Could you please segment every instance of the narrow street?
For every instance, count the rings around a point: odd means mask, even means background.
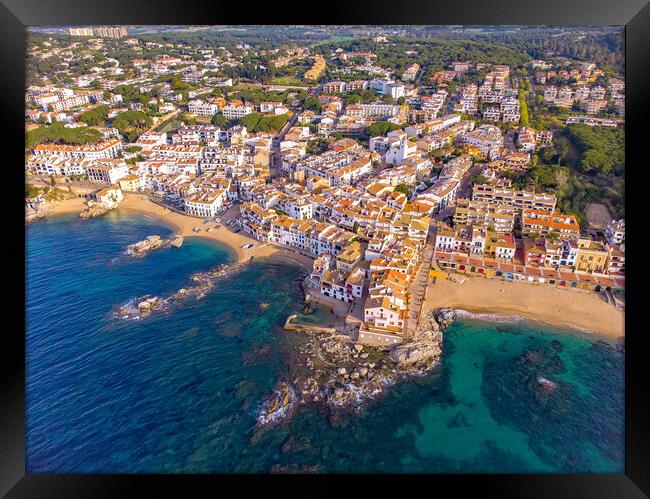
[[[419,266],[413,281],[411,285],[410,300],[408,307],[404,335],[404,339],[411,339],[417,328],[418,323],[427,288],[429,272],[433,253],[433,246],[430,237],[423,251]]]

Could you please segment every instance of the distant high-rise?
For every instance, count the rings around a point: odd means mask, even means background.
[[[92,28],[87,27],[89,28],[69,28],[68,30],[68,34],[72,36],[93,36],[93,32]]]
[[[122,38],[128,36],[128,31],[126,27],[121,26],[117,27],[104,26],[102,27],[97,27],[93,29],[94,33],[94,36],[101,37],[111,38],[116,39]]]

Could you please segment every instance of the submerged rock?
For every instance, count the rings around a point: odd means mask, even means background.
[[[235,271],[243,267],[247,262],[231,265],[221,265],[211,270],[194,274],[190,279],[196,284],[186,288],[181,288],[174,293],[164,298],[154,297],[147,295],[135,298],[118,307],[116,314],[117,317],[127,319],[136,319],[144,317],[155,311],[167,311],[184,300],[191,299],[199,300],[205,297],[214,286],[217,279],[231,274]]]

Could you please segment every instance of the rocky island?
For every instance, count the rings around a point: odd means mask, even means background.
[[[158,235],[152,235],[142,240],[128,246],[125,253],[135,258],[139,258],[143,257],[152,250],[173,246],[172,247],[180,248],[184,242],[184,238],[177,234],[167,238],[162,238]]]

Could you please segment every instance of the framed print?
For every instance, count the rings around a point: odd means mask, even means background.
[[[6,139],[9,200],[22,182],[26,189],[5,248],[12,287],[23,291],[8,295],[8,315],[17,319],[8,337],[2,490],[8,497],[125,495],[127,489],[182,474],[190,483],[283,475],[283,479],[383,478],[424,479],[493,497],[644,497],[648,492],[648,392],[644,385],[643,255],[642,194],[625,197],[628,188],[644,190],[642,129],[647,105],[648,6],[628,0],[615,9],[574,2],[566,6],[468,2],[455,6],[352,5],[339,15],[316,18],[274,5],[269,16],[213,5],[92,4],[69,1],[51,5],[5,2],[3,106],[13,127]]]

